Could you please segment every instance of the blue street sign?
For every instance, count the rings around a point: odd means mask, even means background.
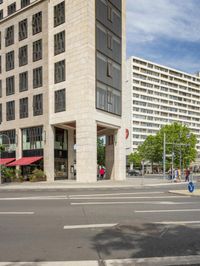
[[[194,186],[193,182],[189,182],[188,187],[189,192],[193,193],[192,192],[194,191]]]

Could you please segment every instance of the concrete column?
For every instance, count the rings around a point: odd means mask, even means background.
[[[16,128],[16,135],[17,133],[16,138],[16,159],[18,159],[22,157],[22,148],[23,150],[22,146],[23,142],[22,137],[22,131],[19,127],[17,130]]]
[[[85,119],[80,119],[76,121],[76,152],[77,174],[77,182],[96,182],[97,178],[97,128],[96,121],[88,118],[91,116],[89,114],[85,116]]]
[[[110,145],[106,145],[105,152],[105,160],[106,174],[106,178],[108,179],[112,179],[113,181],[114,177],[114,145],[112,144]]]
[[[47,125],[44,129],[44,159],[43,157],[44,163],[44,171],[47,177],[47,181],[54,181],[54,174],[55,176],[54,169],[54,127],[50,125]]]
[[[114,180],[125,180],[126,176],[126,167],[125,148],[125,137],[124,128],[122,127],[115,131],[114,140],[114,162],[118,162],[114,164]]]
[[[75,162],[76,158],[74,147],[74,130],[69,129],[68,132],[68,179],[74,179],[74,175],[71,172],[71,168],[70,170],[71,165],[74,165],[74,160]]]

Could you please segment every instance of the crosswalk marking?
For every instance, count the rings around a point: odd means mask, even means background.
[[[19,212],[21,211],[17,212],[16,211],[14,212],[0,212],[0,215],[32,215],[35,213],[33,212]]]
[[[200,212],[200,209],[173,209],[169,210],[136,210],[133,212],[138,213],[160,213],[175,212]]]
[[[113,227],[117,225],[117,223],[112,223],[110,224],[94,224],[78,225],[68,225],[64,226],[64,229],[80,229],[95,228],[100,228],[109,227]]]

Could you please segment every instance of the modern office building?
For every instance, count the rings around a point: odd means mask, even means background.
[[[117,181],[125,178],[125,143],[123,117],[123,105],[124,99],[123,86],[126,64],[125,45],[126,41],[125,30],[125,0],[77,0],[73,1],[61,0],[0,0],[0,128],[1,141],[9,145],[10,152],[6,151],[1,154],[8,166],[11,157],[13,161],[9,166],[30,167],[34,164],[38,164],[43,168],[48,180],[76,178],[77,182],[95,182],[97,177],[97,136],[106,135],[106,159],[107,177]]]
[[[138,146],[145,140],[148,135],[155,135],[162,126],[175,122],[179,122],[190,127],[191,132],[195,134],[198,140],[197,149],[200,155],[200,79],[199,75],[193,75],[186,73],[139,58],[135,57],[130,57],[127,61],[127,80],[129,95],[128,107],[130,115],[129,119],[130,131],[130,140],[128,144],[128,153],[136,151]]]

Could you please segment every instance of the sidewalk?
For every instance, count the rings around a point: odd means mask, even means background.
[[[92,183],[77,183],[76,181],[72,180],[62,180],[51,182],[34,182],[12,183],[6,183],[0,184],[0,190],[5,190],[10,189],[8,190],[23,189],[67,189],[94,188],[123,188],[134,187],[132,188],[148,186],[171,185],[175,185],[181,184],[183,183],[173,183],[169,180],[165,179],[165,180],[160,176],[146,176],[144,177],[129,177],[125,179],[127,180],[122,181],[102,180]]]

